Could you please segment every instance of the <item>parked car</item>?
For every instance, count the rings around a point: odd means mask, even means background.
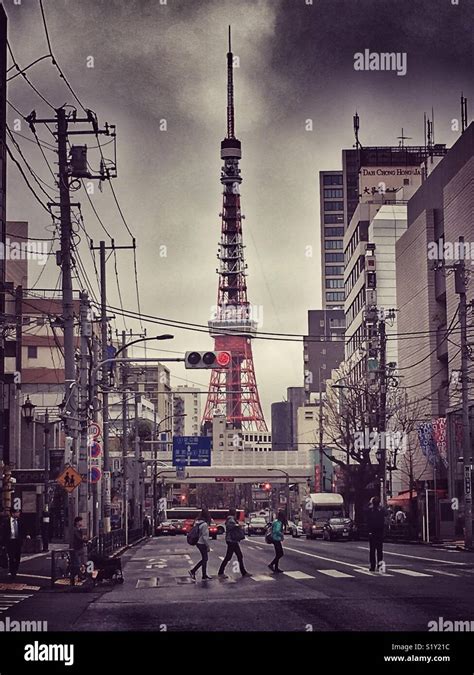
[[[186,534],[187,532],[184,522],[176,519],[173,519],[170,521],[174,527],[176,532],[174,533],[179,534]]]
[[[330,518],[324,526],[323,529],[323,540],[330,541],[338,539],[349,539],[347,540],[355,539],[357,531],[355,524],[350,518],[340,517],[336,518]]]
[[[302,536],[304,534],[302,526],[298,524],[298,525],[292,521],[289,521],[287,525],[287,534],[291,535],[293,538],[297,538]]]
[[[209,524],[209,535],[213,540],[217,540],[217,535],[221,533],[220,531],[220,527],[213,521]]]
[[[156,536],[172,535],[173,536],[177,534],[177,528],[172,521],[164,521],[156,526],[155,532]]]
[[[246,527],[246,533],[248,536],[255,535],[265,535],[265,529],[267,522],[265,518],[261,517],[255,517],[250,519]]]

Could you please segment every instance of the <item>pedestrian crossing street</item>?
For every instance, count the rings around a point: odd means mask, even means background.
[[[16,605],[33,596],[32,594],[6,593],[0,593],[0,614],[3,614],[9,610]]]
[[[447,581],[447,577],[463,579],[474,579],[474,569],[463,566],[442,569],[442,565],[426,567],[422,565],[417,569],[412,569],[409,564],[400,565],[388,563],[383,571],[371,572],[366,567],[342,563],[347,566],[342,570],[335,568],[315,568],[305,572],[297,569],[284,570],[279,576],[272,573],[255,573],[248,578],[249,582],[261,583],[274,582],[278,579],[284,579],[302,582],[320,579],[328,579],[345,582],[366,576],[370,577],[377,581],[392,578],[419,581],[438,578]],[[187,570],[194,564],[191,557],[185,550],[169,550],[160,552],[161,556],[149,557],[136,556],[132,561],[149,574],[154,573],[159,577],[179,584],[188,583],[195,583],[187,576]],[[136,583],[136,588],[147,588],[161,586],[157,578],[139,578]],[[238,571],[231,572],[227,571],[227,578],[219,579],[212,567],[211,559],[211,575],[220,582],[234,583],[235,579],[240,578]],[[223,561],[224,556],[218,555],[218,559]]]

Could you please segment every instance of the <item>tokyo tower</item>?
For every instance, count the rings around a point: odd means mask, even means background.
[[[221,217],[221,237],[217,257],[219,261],[218,273],[219,277],[217,303],[214,318],[208,322],[210,335],[215,338],[215,350],[229,351],[231,355],[230,368],[212,370],[208,397],[203,416],[203,425],[210,424],[216,411],[226,415],[227,422],[237,429],[244,431],[267,431],[258,392],[254,369],[251,340],[257,333],[257,322],[253,318],[252,308],[247,297],[246,269],[242,231],[242,220],[239,188],[242,181],[239,163],[241,156],[241,142],[235,136],[234,125],[233,55],[231,49],[231,32],[229,26],[229,49],[227,56],[227,136],[221,143],[221,157],[224,162],[220,179],[223,186],[223,203]]]

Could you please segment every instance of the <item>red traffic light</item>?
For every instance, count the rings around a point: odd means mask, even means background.
[[[271,489],[271,484],[267,482],[265,484],[264,482],[262,486],[265,491],[270,491]]]
[[[185,368],[190,369],[227,368],[231,362],[231,353],[226,351],[205,351],[201,352],[195,351],[185,352]]]
[[[216,361],[220,367],[227,367],[230,363],[231,359],[231,355],[229,352],[225,351],[220,351],[216,353]]]

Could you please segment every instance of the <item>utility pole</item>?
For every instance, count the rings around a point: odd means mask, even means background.
[[[89,349],[89,340],[92,336],[92,325],[90,321],[90,308],[88,295],[84,290],[80,295],[80,347],[79,380],[80,404],[79,406],[80,430],[78,469],[83,481],[78,488],[79,492],[79,512],[87,523],[87,492],[88,470],[88,408],[89,404],[88,389],[88,371]]]
[[[97,118],[91,110],[85,110],[86,117],[79,118],[76,111],[67,114],[64,106],[55,110],[56,116],[52,119],[38,119],[34,110],[25,119],[33,133],[36,133],[35,125],[39,123],[44,124],[56,124],[56,133],[58,152],[59,204],[49,202],[48,207],[60,207],[60,249],[57,261],[62,273],[62,304],[64,343],[65,394],[64,411],[64,420],[65,434],[72,437],[72,445],[71,464],[78,463],[77,442],[78,429],[77,420],[78,407],[77,402],[74,337],[74,306],[73,301],[71,241],[72,236],[70,186],[71,179],[80,179],[84,178],[106,180],[116,177],[116,165],[111,161],[107,166],[102,162],[99,175],[92,175],[89,171],[87,161],[87,146],[71,146],[71,160],[68,162],[68,145],[69,135],[94,135],[97,139],[101,133],[111,137],[115,144],[115,126],[106,124],[104,129],[99,129]],[[68,517],[69,525],[69,539],[72,535],[74,517],[77,511],[76,492],[69,499]],[[91,129],[69,131],[69,125],[87,123]],[[65,460],[67,452],[65,447]]]
[[[99,241],[99,247],[94,247],[92,240],[89,248],[92,250],[99,250],[100,266],[101,308],[101,326],[102,360],[103,361],[101,383],[102,399],[103,449],[103,470],[104,474],[110,474],[109,431],[109,373],[110,363],[104,363],[109,359],[108,342],[107,297],[106,270],[106,250],[114,251],[118,249],[136,249],[136,242],[134,238],[131,246],[116,246],[113,238],[110,246],[106,246],[105,241]],[[111,531],[110,514],[111,495],[109,491],[112,480],[102,480],[102,507],[101,512],[103,533],[107,533]]]
[[[470,436],[469,391],[468,362],[469,351],[467,333],[467,301],[466,297],[467,287],[467,274],[463,255],[455,267],[455,291],[459,296],[459,307],[461,354],[461,383],[462,405],[463,451],[463,474],[464,496],[465,534],[465,549],[472,549],[472,459],[471,455],[472,451]],[[459,237],[460,249],[464,243],[464,237]]]
[[[102,360],[106,361],[109,357],[108,351],[107,336],[108,329],[107,320],[106,275],[106,247],[104,241],[100,241],[99,249],[100,259],[101,308],[101,330],[102,352]],[[109,373],[110,364],[104,363],[102,371],[102,411],[103,433],[103,472],[110,472],[109,449],[109,407],[108,403]],[[102,512],[103,532],[106,533],[110,532],[110,506],[111,496],[104,493],[109,485],[110,487],[110,481],[102,480]]]
[[[134,528],[140,527],[140,510],[141,506],[140,501],[140,474],[141,470],[140,455],[140,443],[138,423],[139,418],[138,411],[138,406],[141,400],[140,394],[135,394],[134,401],[134,479],[134,488],[133,492],[134,496]]]
[[[379,404],[378,431],[379,443],[382,443],[381,453],[380,470],[381,475],[380,478],[380,498],[382,506],[386,506],[387,500],[386,478],[387,468],[387,452],[385,439],[386,425],[387,374],[386,369],[386,332],[385,315],[379,321],[380,358],[379,359],[379,381],[380,387],[379,391],[380,395]]]
[[[324,465],[323,460],[323,403],[321,383],[321,368],[319,368],[319,475],[319,492],[324,492],[323,479],[323,469]]]
[[[123,526],[125,530],[125,541],[128,546],[128,510],[129,506],[128,499],[128,466],[127,453],[128,445],[127,441],[128,427],[128,410],[127,395],[128,373],[128,364],[123,362],[122,367],[122,453],[123,485],[123,515],[124,521]],[[122,330],[122,349],[125,357],[128,355],[125,350],[126,342],[126,332]]]

